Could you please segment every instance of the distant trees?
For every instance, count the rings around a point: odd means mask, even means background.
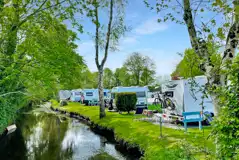
[[[172,74],[170,75],[173,77],[180,77],[187,78],[196,76],[205,74],[200,70],[199,66],[200,64],[200,60],[199,56],[195,53],[193,49],[186,49],[184,53],[184,57],[183,58],[176,67],[176,68]]]
[[[154,80],[154,78],[156,71],[156,66],[152,59],[151,59],[147,56],[143,56],[142,54],[135,52],[128,57],[123,66],[124,67],[125,67],[127,72],[130,76],[132,81],[131,85],[136,85],[138,86],[143,85],[147,85],[151,84]]]
[[[115,79],[113,71],[109,68],[105,68],[104,71],[104,81],[103,79],[104,88],[109,88],[110,89],[114,87],[115,83]]]
[[[151,59],[147,56],[143,56],[142,54],[138,53],[132,53],[125,62],[123,66],[120,68],[116,68],[114,71],[109,68],[105,68],[103,73],[104,75],[103,83],[104,87],[110,89],[116,86],[140,86],[153,85],[155,82],[156,66],[152,59]],[[98,80],[98,72],[91,72],[87,69],[84,73],[84,82],[83,86],[86,88],[97,88]]]
[[[122,68],[117,68],[115,71],[114,75],[115,79],[115,86],[129,86],[133,83],[131,77],[132,76],[128,73],[126,68],[124,67],[120,67]]]

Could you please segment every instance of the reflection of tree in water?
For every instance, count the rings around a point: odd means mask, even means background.
[[[61,122],[57,116],[46,114],[41,114],[37,116],[31,115],[25,115],[17,121],[18,130],[16,132],[4,139],[5,143],[4,148],[1,142],[0,152],[1,154],[0,159],[16,159],[20,160],[29,158],[27,159],[45,160],[52,159],[50,160],[67,159],[71,159],[73,152],[71,147],[70,147],[63,151],[61,145],[66,132],[68,128],[68,121]],[[10,157],[6,154],[9,152],[11,153]]]
[[[42,119],[40,121],[40,125],[43,131],[41,135],[38,140],[40,145],[34,147],[36,151],[32,153],[35,154],[36,159],[40,159],[44,160],[51,159],[51,160],[58,159],[69,159],[71,158],[73,153],[72,148],[68,148],[68,149],[63,151],[61,148],[61,145],[66,132],[68,128],[68,121],[62,122],[62,124],[57,116],[46,114],[44,114],[38,118]]]

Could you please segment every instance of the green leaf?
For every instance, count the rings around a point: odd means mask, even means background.
[[[224,31],[223,33],[223,28],[219,27],[221,28],[218,28],[217,37],[221,39],[222,40],[226,39],[225,38]]]

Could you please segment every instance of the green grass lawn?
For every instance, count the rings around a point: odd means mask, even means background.
[[[67,106],[59,108],[71,112],[77,112],[85,116],[89,117],[91,121],[100,125],[113,129],[115,133],[117,139],[123,139],[133,145],[135,144],[139,145],[140,148],[145,151],[144,155],[144,159],[150,160],[171,159],[169,160],[178,159],[188,159],[192,154],[195,159],[205,159],[206,154],[202,151],[205,149],[214,153],[215,149],[211,139],[208,140],[207,138],[210,132],[210,128],[205,128],[204,126],[204,131],[200,131],[196,128],[188,129],[188,133],[184,133],[184,131],[167,128],[163,127],[163,138],[160,138],[160,127],[149,122],[138,121],[137,119],[142,116],[135,116],[133,113],[129,114],[121,114],[114,112],[110,112],[106,111],[106,117],[102,119],[99,119],[99,106],[85,106],[78,103],[70,102]],[[59,105],[56,101],[52,101],[52,107],[59,107]],[[210,157],[213,154],[209,154]]]
[[[156,105],[148,105],[148,110],[156,110],[160,112],[162,112],[162,109],[160,104]]]

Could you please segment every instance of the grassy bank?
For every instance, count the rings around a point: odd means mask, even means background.
[[[214,151],[214,146],[211,140],[207,139],[208,135],[210,131],[209,127],[204,129],[204,137],[203,132],[196,129],[189,129],[188,133],[184,133],[184,131],[167,128],[163,127],[163,138],[159,138],[160,132],[159,126],[148,122],[136,121],[140,117],[133,114],[122,114],[111,112],[106,112],[107,116],[103,119],[99,120],[99,108],[96,106],[84,106],[78,103],[72,103],[74,102],[68,104],[68,106],[62,107],[59,109],[64,110],[71,112],[76,112],[82,115],[89,117],[91,121],[100,125],[106,127],[113,129],[117,139],[123,139],[133,145],[135,144],[139,145],[140,148],[145,151],[144,155],[144,159],[150,160],[169,159],[171,160],[176,159],[190,159],[191,155],[197,159],[205,159],[206,154],[202,151],[205,149],[210,151]],[[53,108],[59,107],[59,105],[56,101],[52,101]]]

